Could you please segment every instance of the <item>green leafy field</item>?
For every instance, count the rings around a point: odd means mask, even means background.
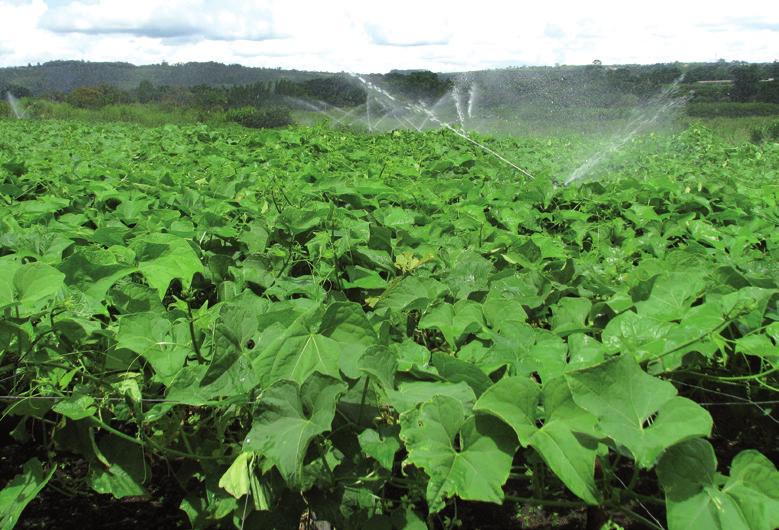
[[[74,122],[0,121],[0,384],[3,425],[16,442],[41,448],[0,493],[0,528],[11,528],[39,491],[92,491],[120,498],[145,496],[163,468],[182,486],[182,508],[193,527],[296,528],[302,517],[329,521],[337,528],[409,529],[480,526],[466,517],[525,505],[582,514],[587,506],[629,528],[772,529],[779,525],[779,473],[776,469],[779,350],[779,144],[729,145],[696,126],[676,136],[645,136],[598,169],[598,179],[568,187],[556,186],[586,150],[586,141],[561,138],[490,141],[490,145],[537,176],[532,182],[448,132],[396,132],[373,136],[318,127],[263,131],[186,126],[80,125]]]

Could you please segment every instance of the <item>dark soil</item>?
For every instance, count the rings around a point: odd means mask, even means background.
[[[569,510],[553,509],[507,502],[503,506],[497,507],[491,504],[481,503],[471,503],[464,505],[459,514],[463,529],[497,530],[506,528],[529,530],[554,529],[559,530],[578,530],[586,527],[587,514],[585,509]]]
[[[187,518],[179,506],[184,494],[164,468],[155,471],[156,480],[147,485],[149,498],[133,497],[116,500],[110,495],[98,494],[85,487],[72,492],[65,491],[65,487],[71,486],[86,474],[86,465],[81,459],[57,456],[58,469],[50,482],[24,510],[16,529],[74,530],[113,529],[164,529],[189,528]],[[33,440],[24,444],[19,444],[6,434],[10,430],[5,421],[0,424],[0,485],[4,485],[20,472],[24,463],[35,456],[44,464],[47,460],[44,448]]]

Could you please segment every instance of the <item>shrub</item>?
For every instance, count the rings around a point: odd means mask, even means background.
[[[680,87],[680,93],[688,92],[692,92],[692,103],[703,103],[726,102],[730,101],[730,96],[731,84],[693,84],[685,84]]]
[[[766,138],[770,140],[775,142],[779,142],[779,120],[770,125],[766,129]]]
[[[226,114],[226,120],[234,122],[249,128],[270,128],[287,126],[293,123],[289,110],[285,108],[279,107],[264,109],[259,109],[252,107],[241,107],[243,108],[231,109]]]
[[[765,135],[763,129],[759,128],[753,128],[750,132],[750,142],[756,144],[760,144],[765,140]]]
[[[774,80],[772,81],[764,81],[759,84],[758,88],[758,92],[756,96],[756,100],[762,102],[775,103],[779,103],[779,80]]]
[[[755,127],[750,130],[750,141],[755,144],[760,144],[767,141],[779,142],[779,121],[778,121],[764,127]]]
[[[99,109],[112,104],[127,103],[130,99],[129,94],[115,87],[108,85],[102,85],[90,87],[80,87],[73,90],[65,96],[65,101],[75,107],[91,109]]]
[[[755,116],[766,116],[779,115],[779,104],[765,103],[743,103],[721,102],[719,103],[692,103],[687,106],[687,114],[691,116],[700,117],[732,117]]]

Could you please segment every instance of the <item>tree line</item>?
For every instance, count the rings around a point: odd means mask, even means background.
[[[148,80],[142,80],[135,88],[127,90],[108,84],[78,87],[68,92],[53,91],[42,95],[44,99],[66,102],[76,107],[97,109],[109,105],[135,103],[155,103],[206,110],[226,110],[245,107],[263,108],[285,106],[296,106],[298,98],[311,102],[342,107],[353,107],[364,103],[366,99],[365,89],[357,80],[345,75],[333,75],[326,77],[318,77],[300,81],[293,81],[285,78],[242,85],[216,85],[200,84],[189,87],[162,85],[156,85]],[[391,73],[385,76],[370,76],[375,80],[379,77],[392,92],[409,99],[427,101],[440,97],[451,88],[451,82],[432,72],[413,72],[408,74]],[[30,96],[30,90],[20,87],[10,90],[18,97]]]
[[[39,66],[19,68],[0,68],[0,93],[10,92],[17,97],[37,96],[49,100],[66,102],[76,107],[97,109],[110,105],[133,103],[156,103],[174,107],[224,111],[245,108],[266,109],[296,106],[295,99],[303,99],[315,105],[355,106],[366,102],[365,88],[350,75],[253,68],[215,63],[188,63],[184,65],[152,65],[137,67],[124,63],[92,63],[77,61],[57,61]],[[370,74],[368,78],[391,92],[411,101],[433,102],[444,96],[456,83],[463,82],[465,87],[477,84],[480,88],[480,107],[498,109],[507,102],[564,106],[596,107],[631,106],[654,96],[664,87],[683,78],[680,89],[689,91],[693,103],[760,103],[779,104],[779,63],[750,64],[738,62],[606,66],[597,61],[588,66],[523,67],[453,74],[441,74],[428,71],[394,71],[387,74]],[[151,74],[129,87],[121,72]],[[56,76],[62,76],[70,69],[69,77],[61,82],[68,90],[40,89],[50,87]],[[34,77],[42,71],[56,74],[44,83]],[[263,78],[255,82],[240,83],[252,75]],[[96,79],[113,79],[117,82],[84,83]]]

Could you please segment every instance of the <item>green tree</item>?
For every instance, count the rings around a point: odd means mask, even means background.
[[[128,93],[113,86],[103,84],[98,86],[77,88],[70,92],[65,98],[67,102],[74,106],[84,108],[101,108],[107,105],[125,103],[130,102],[130,97]]]
[[[156,91],[154,85],[148,80],[142,80],[139,84],[137,91],[138,99],[139,103],[147,103],[156,99]]]
[[[33,94],[28,88],[21,86],[13,84],[4,84],[0,81],[0,96],[4,97],[6,93],[10,93],[17,98],[29,97]]]
[[[221,87],[214,87],[206,85],[198,85],[191,88],[195,106],[201,109],[209,111],[214,110],[223,110],[227,105],[227,93],[225,89]]]
[[[80,108],[99,108],[105,105],[102,94],[98,88],[94,87],[81,87],[73,90],[66,97],[67,103]]]
[[[734,101],[745,102],[753,100],[757,94],[759,81],[760,79],[758,65],[749,65],[739,66],[733,69],[733,88],[731,92],[731,97]]]
[[[779,80],[775,79],[771,81],[762,81],[759,83],[758,90],[756,97],[757,101],[769,103],[779,103]]]

